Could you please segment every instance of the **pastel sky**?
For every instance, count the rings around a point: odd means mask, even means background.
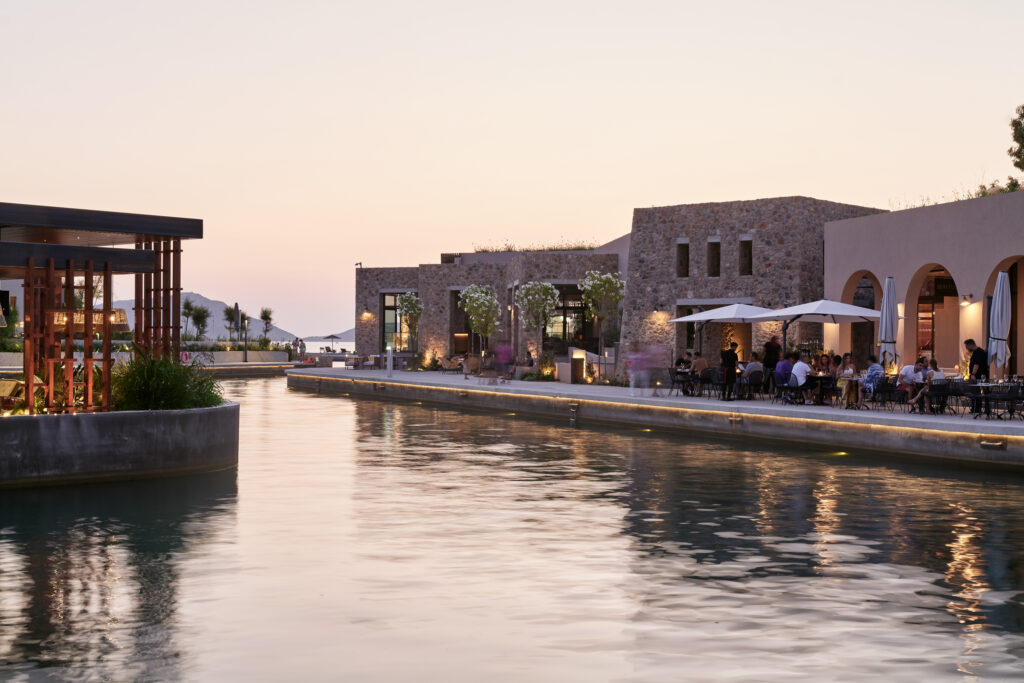
[[[342,331],[354,323],[354,262],[377,266],[436,262],[440,253],[511,241],[526,245],[562,240],[606,241],[629,231],[633,207],[795,195],[889,208],[946,197],[1011,173],[1009,119],[1024,97],[1019,71],[1024,2],[696,2],[674,1],[358,2],[310,1],[40,2],[0,0],[3,55],[0,59],[0,200],[204,218],[206,238],[185,248],[184,287],[255,311],[270,305],[280,326],[302,336]]]

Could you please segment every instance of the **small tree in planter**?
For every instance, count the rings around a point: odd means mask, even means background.
[[[525,330],[535,333],[535,352],[538,363],[542,353],[543,332],[550,318],[560,304],[559,294],[556,287],[550,283],[534,282],[527,282],[517,290],[515,297],[515,304],[520,312]]]
[[[606,318],[611,315],[617,315],[618,306],[624,295],[624,281],[620,278],[618,273],[601,273],[597,271],[588,271],[579,285],[583,301],[587,308],[597,319],[599,346],[599,354],[603,355],[604,343],[602,328]]]
[[[406,292],[398,295],[397,300],[397,306],[399,314],[404,318],[408,327],[411,339],[410,349],[418,351],[418,326],[423,308],[422,303],[415,293],[411,292]]]
[[[492,287],[485,285],[470,285],[460,292],[459,305],[466,314],[471,330],[485,340],[497,330],[500,320],[500,308],[498,300]]]

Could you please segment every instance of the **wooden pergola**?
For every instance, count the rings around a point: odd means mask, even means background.
[[[135,274],[134,343],[157,358],[180,358],[181,240],[202,238],[202,220],[17,204],[0,203],[0,277],[21,279],[24,284],[24,367],[27,412],[35,412],[34,398],[40,390],[46,412],[107,411],[110,407],[111,342],[114,328],[128,323],[117,319],[112,304],[112,277],[116,274]],[[82,363],[76,365],[74,339],[84,340]],[[103,303],[94,307],[96,278],[101,278]],[[98,333],[102,340],[100,357],[95,357],[93,341]]]

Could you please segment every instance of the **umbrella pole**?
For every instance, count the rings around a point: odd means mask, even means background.
[[[791,321],[787,320],[783,322],[782,331],[782,350],[784,356],[787,352],[787,334],[789,325]]]

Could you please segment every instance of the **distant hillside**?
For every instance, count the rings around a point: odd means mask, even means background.
[[[355,342],[355,329],[352,328],[343,332],[333,333],[338,339],[334,340],[340,343],[344,342],[353,343]],[[332,335],[325,335],[323,336],[311,337],[307,339],[316,341],[325,340]]]
[[[192,292],[182,292],[182,303],[188,298],[194,305],[206,307],[210,310],[210,315],[205,340],[215,340],[219,337],[228,338],[228,332],[225,328],[223,313],[228,304],[222,301],[208,299],[203,295]],[[250,340],[262,336],[262,323],[258,318],[259,311],[247,311],[251,317],[249,325]],[[286,330],[273,326],[268,336],[271,341],[290,341],[297,336]],[[134,325],[134,317],[131,312],[134,304],[133,299],[113,301],[113,308],[124,308],[128,310],[129,325]],[[182,327],[184,332],[186,322],[182,319]],[[193,333],[190,327],[189,334]]]

